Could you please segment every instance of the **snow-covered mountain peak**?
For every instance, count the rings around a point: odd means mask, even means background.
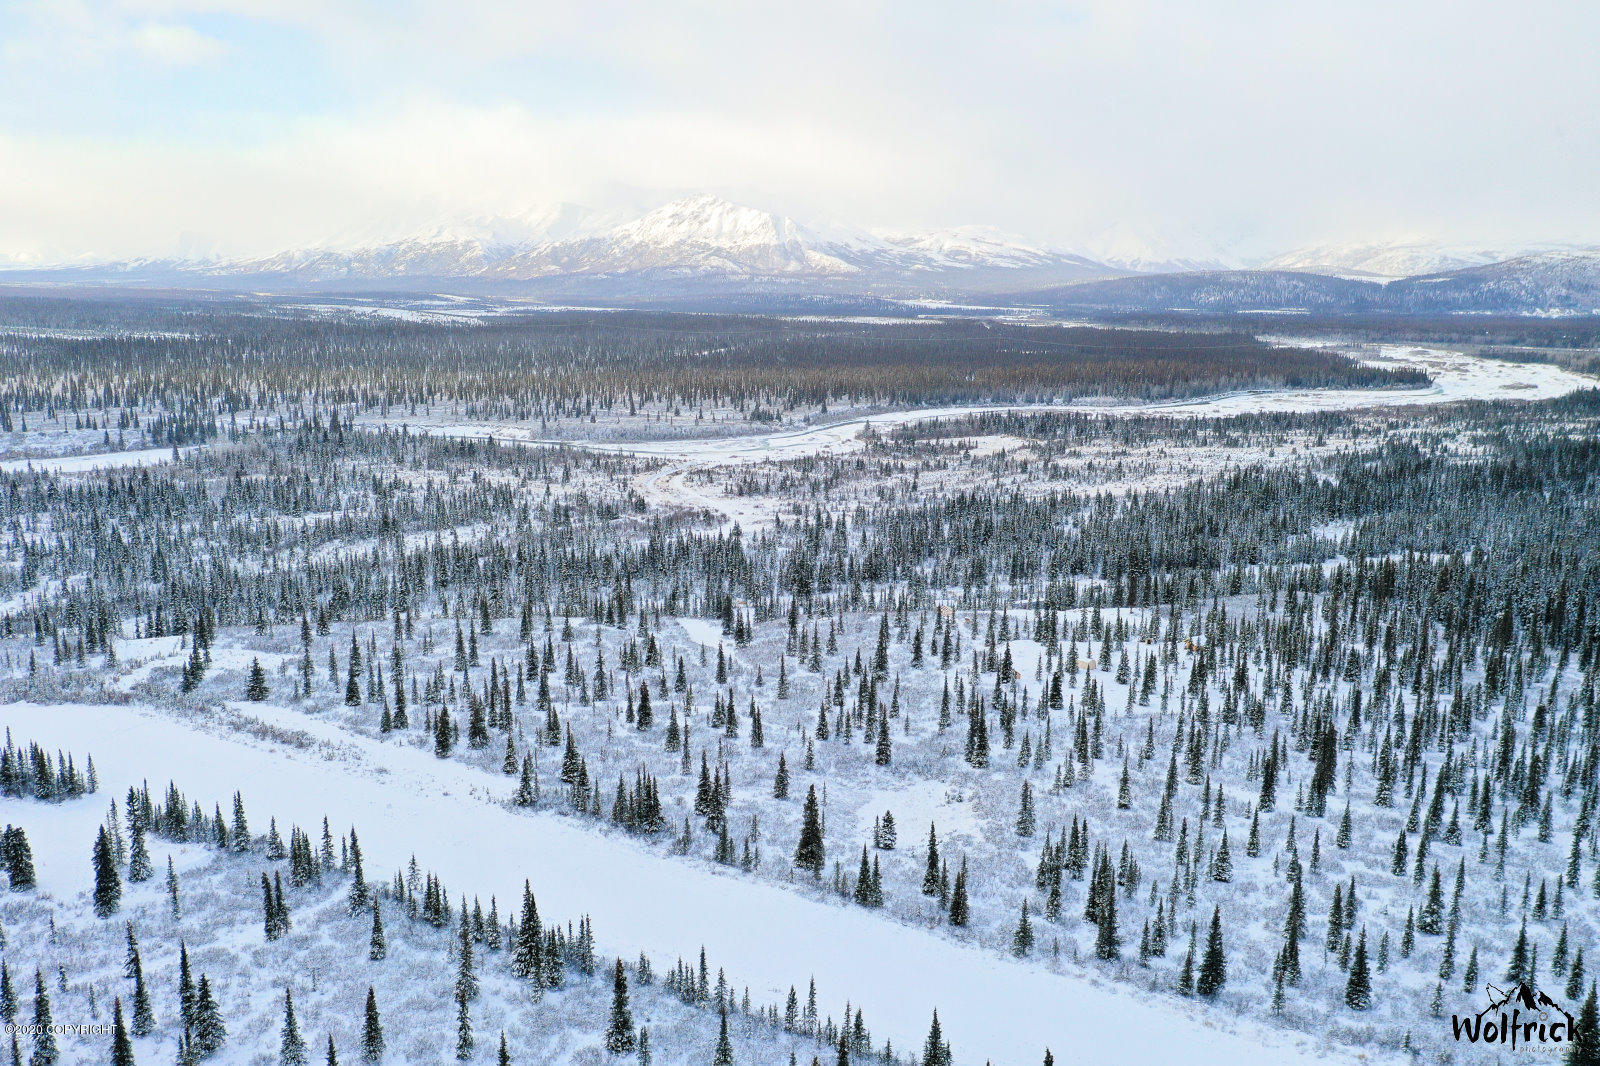
[[[850,273],[857,267],[818,248],[823,243],[790,218],[707,194],[672,201],[608,232],[602,239],[620,258],[634,261],[631,269],[718,270],[745,274]]]
[[[736,247],[800,241],[804,238],[800,227],[787,217],[739,204],[711,195],[701,195],[672,201],[616,228],[611,235],[616,238],[661,247],[696,244]]]
[[[1240,264],[1234,256],[1195,231],[1178,229],[1157,233],[1125,220],[1117,220],[1084,242],[1085,254],[1096,261],[1125,270],[1148,273],[1227,270],[1237,268]]]
[[[971,267],[1003,267],[1036,266],[1050,261],[1056,253],[1011,234],[992,227],[977,225],[966,225],[920,232],[882,232],[877,235],[886,243],[897,249],[919,253],[952,266]]]

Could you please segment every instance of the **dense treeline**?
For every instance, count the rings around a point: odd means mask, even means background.
[[[1365,367],[1332,352],[1267,345],[1245,331],[1218,334],[1025,325],[961,320],[884,324],[865,321],[631,312],[557,312],[489,317],[456,324],[383,318],[356,320],[190,305],[39,303],[13,298],[0,303],[0,323],[14,323],[3,344],[22,359],[0,382],[0,409],[10,412],[51,409],[161,409],[170,417],[223,416],[257,410],[292,416],[308,408],[339,405],[412,411],[443,403],[464,406],[476,417],[540,418],[635,410],[646,404],[734,407],[744,412],[846,403],[923,403],[1111,394],[1157,400],[1246,387],[1387,386],[1423,384],[1425,374]]]

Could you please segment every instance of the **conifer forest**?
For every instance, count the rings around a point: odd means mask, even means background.
[[[0,297],[0,729],[0,1063],[506,1063],[584,1066],[963,1066],[1068,1063],[1462,1063],[1522,1061],[1524,1051],[1459,1035],[1500,994],[1523,988],[1568,1028],[1532,1061],[1593,1063],[1600,1054],[1600,383],[1537,322],[1486,321],[1468,343],[1434,320],[1052,319],[1040,313],[781,307],[758,311],[536,310],[508,303],[12,290]]]

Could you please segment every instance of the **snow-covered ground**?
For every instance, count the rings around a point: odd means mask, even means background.
[[[1045,412],[1212,417],[1246,414],[1357,410],[1376,407],[1442,404],[1467,400],[1546,400],[1600,384],[1596,378],[1549,364],[1513,363],[1446,349],[1382,344],[1376,352],[1362,355],[1363,362],[1396,369],[1421,368],[1434,379],[1426,388],[1391,389],[1261,389],[1176,400],[1148,402],[1077,402],[1015,405],[981,404],[899,410],[863,415],[823,425],[748,436],[662,441],[561,441],[541,438],[526,426],[472,422],[427,426],[428,433],[463,438],[493,438],[507,443],[560,444],[601,452],[718,465],[797,458],[851,445],[868,424],[879,431],[903,425],[995,412]]]
[[[325,814],[358,830],[372,875],[391,875],[414,855],[421,866],[441,871],[453,890],[514,901],[525,878],[531,878],[544,914],[592,915],[601,951],[629,956],[643,949],[661,968],[704,949],[758,1000],[780,1005],[789,988],[815,977],[824,1003],[859,1005],[876,1033],[903,1048],[919,1047],[936,1006],[959,1063],[1033,1064],[1049,1046],[1063,1062],[1114,1064],[1169,1061],[1230,1066],[1240,1061],[1303,1062],[1356,1060],[1289,1034],[1201,1009],[1172,996],[1148,998],[1135,991],[1005,958],[855,907],[833,905],[713,869],[665,861],[623,836],[599,834],[556,815],[519,813],[504,806],[511,783],[416,749],[371,741],[294,716],[293,724],[307,734],[307,747],[270,744],[136,707],[0,705],[0,726],[45,745],[93,754],[104,794],[114,797],[147,779],[158,790],[169,778],[208,808],[242,790],[253,822],[317,826]],[[42,888],[58,894],[87,891],[89,871],[86,833],[31,834]],[[17,818],[24,801],[0,800],[5,817]]]
[[[1600,385],[1599,379],[1552,365],[1512,363],[1442,348],[1401,345],[1382,345],[1352,353],[1369,364],[1397,369],[1421,368],[1433,378],[1429,387],[1412,389],[1263,389],[1160,402],[1081,402],[1013,405],[980,404],[887,411],[847,418],[827,424],[752,435],[660,440],[619,440],[609,438],[558,440],[542,437],[534,427],[507,423],[435,421],[417,429],[439,436],[573,447],[599,453],[661,460],[672,465],[639,476],[634,487],[650,504],[708,510],[747,527],[771,520],[772,508],[754,500],[745,501],[693,484],[694,475],[711,469],[852,452],[863,446],[863,432],[990,413],[1089,413],[1103,415],[1163,415],[1182,418],[1222,417],[1241,414],[1340,411],[1499,399],[1544,400]]]
[[[174,450],[169,447],[143,449],[59,457],[20,459],[0,461],[0,474],[25,472],[29,470],[60,474],[84,473],[96,470],[150,466],[172,460]]]

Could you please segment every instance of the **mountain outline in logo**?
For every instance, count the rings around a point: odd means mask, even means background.
[[[1484,985],[1489,1003],[1474,1016],[1451,1015],[1452,1034],[1459,1043],[1506,1044],[1512,1047],[1538,1045],[1554,1048],[1565,1046],[1572,1038],[1575,1017],[1544,992],[1525,982],[1518,982],[1505,991],[1492,984]]]

